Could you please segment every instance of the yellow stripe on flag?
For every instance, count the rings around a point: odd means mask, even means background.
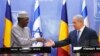
[[[99,32],[98,36],[99,38],[98,37],[99,45],[100,47],[100,26],[99,28]]]
[[[6,18],[5,19],[5,24],[4,37],[4,46],[6,47],[10,47],[11,43],[10,44],[11,40],[11,34],[12,22]]]
[[[68,34],[68,26],[65,22],[61,20],[60,31],[59,36],[59,40],[63,40],[67,38]]]
[[[100,29],[99,31],[99,43],[100,41]]]
[[[61,20],[60,29],[59,37],[59,41],[63,40],[67,38],[68,38],[68,31],[69,33],[68,28],[68,24],[65,22]],[[69,45],[65,45],[67,46],[61,47],[62,48],[66,51],[69,52],[70,48]]]

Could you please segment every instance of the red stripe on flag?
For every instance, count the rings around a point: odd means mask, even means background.
[[[56,50],[60,52],[57,52],[57,56],[70,56],[68,52],[66,52],[63,48],[59,48]]]

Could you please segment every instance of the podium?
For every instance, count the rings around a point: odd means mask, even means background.
[[[100,51],[100,47],[73,47],[73,52],[74,52],[76,56],[88,56],[86,55],[91,56],[95,56],[97,52],[98,54]]]
[[[25,53],[29,54],[40,53],[51,53],[51,47],[24,47],[26,48],[18,47],[12,47],[10,48],[0,48],[0,54],[6,54],[4,53],[9,54],[13,54],[18,53],[27,54]]]

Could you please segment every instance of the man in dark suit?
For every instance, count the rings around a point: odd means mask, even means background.
[[[47,46],[60,47],[70,44],[72,44],[72,47],[77,46],[85,47],[98,46],[98,37],[95,31],[85,26],[84,23],[83,17],[81,15],[77,15],[73,17],[73,25],[75,29],[76,30],[71,31],[69,34],[68,38],[64,40],[60,41],[58,41],[48,40],[46,44],[45,45]],[[81,53],[81,55],[82,55],[82,54]],[[87,55],[87,54],[86,53],[86,55]]]

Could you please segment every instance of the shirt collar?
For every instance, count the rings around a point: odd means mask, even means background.
[[[82,32],[83,32],[83,31],[85,27],[85,25],[78,31]]]
[[[17,27],[21,29],[22,30],[24,30],[24,28],[20,27],[17,23]]]

